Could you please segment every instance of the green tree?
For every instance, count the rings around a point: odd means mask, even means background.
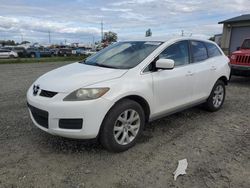
[[[31,42],[27,41],[22,41],[21,44],[29,44]]]
[[[151,29],[148,29],[146,32],[145,36],[148,37],[152,36],[152,32]]]
[[[109,32],[105,32],[104,35],[102,43],[103,42],[106,43],[104,42],[109,43],[116,42],[118,38],[117,33],[110,31]]]

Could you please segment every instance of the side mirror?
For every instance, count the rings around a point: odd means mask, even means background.
[[[175,64],[174,60],[170,59],[160,59],[156,61],[156,68],[159,69],[168,69],[169,70],[174,68],[174,64]]]
[[[237,47],[237,51],[240,50],[240,47]]]

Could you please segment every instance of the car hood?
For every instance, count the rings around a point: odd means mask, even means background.
[[[127,72],[127,70],[115,69],[99,67],[95,66],[87,65],[80,63],[74,63],[51,71],[43,75],[39,78],[36,80],[34,84],[39,85],[41,89],[50,91],[59,92],[71,92],[77,89],[101,82],[121,77],[121,76]]]
[[[250,53],[250,49],[241,49],[232,53],[234,54],[232,55],[249,55]]]

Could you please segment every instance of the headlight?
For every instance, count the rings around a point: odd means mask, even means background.
[[[67,96],[62,100],[66,101],[76,101],[91,100],[96,99],[102,96],[109,91],[109,88],[81,88],[73,92]]]
[[[236,58],[236,55],[232,55],[231,58],[233,60],[237,59]]]

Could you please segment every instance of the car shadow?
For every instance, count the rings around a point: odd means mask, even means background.
[[[231,81],[230,79],[229,85],[232,84],[232,85],[243,86],[248,86],[249,88],[250,84],[250,77],[246,77],[232,76]]]
[[[76,153],[93,152],[93,153],[97,151],[103,150],[103,148],[99,143],[97,139],[86,140],[82,140],[66,138],[52,135],[42,132],[39,135],[39,139],[41,139],[40,143],[37,143],[41,149],[42,150],[46,152],[59,153]]]
[[[138,140],[138,143],[144,143],[149,142],[151,138],[155,138],[154,137],[159,135],[159,134],[163,134],[169,136],[169,140],[177,139],[178,136],[182,136],[180,135],[183,134],[183,131],[179,132],[180,128],[186,126],[185,123],[186,120],[192,121],[192,120],[196,121],[197,117],[204,117],[208,114],[210,114],[211,113],[203,109],[202,105],[200,105],[195,107],[179,112],[173,114],[151,122],[147,124],[146,123],[145,129],[142,135]],[[156,132],[160,132],[156,136],[154,133]]]
[[[144,144],[150,142],[150,140],[159,136],[169,136],[169,142],[183,135],[190,131],[192,131],[192,127],[196,128],[189,125],[192,124],[192,121],[196,122],[198,118],[199,119],[203,119],[208,117],[206,116],[212,116],[212,113],[207,111],[202,108],[202,105],[195,107],[173,114],[154,121],[146,124],[141,136],[137,139],[137,144]],[[106,151],[98,141],[98,139],[86,140],[80,140],[65,138],[57,136],[50,135],[39,130],[40,134],[39,136],[42,141],[42,147],[40,143],[39,147],[41,147],[45,150],[49,148],[50,152],[63,153],[94,153],[104,151]],[[245,79],[241,80],[238,78],[233,78],[232,82],[236,84],[240,83],[246,85],[250,83],[250,79]],[[227,109],[227,104],[225,104],[223,109]],[[187,126],[187,120],[190,123]]]
[[[169,136],[169,141],[176,139],[184,133],[179,131],[181,127],[185,127],[185,120],[189,119],[190,120],[194,120],[198,117],[203,117],[210,113],[202,109],[201,110],[201,105],[193,108],[182,111],[162,118],[146,124],[141,136],[137,139],[137,144],[144,144],[150,142],[151,139],[156,137],[162,134]],[[46,153],[48,152],[57,153],[66,153],[64,154],[71,153],[95,153],[97,152],[106,151],[98,141],[98,139],[86,140],[80,140],[65,138],[57,136],[50,135],[39,130],[39,142],[37,143],[41,149]],[[190,129],[186,131],[191,131]]]

